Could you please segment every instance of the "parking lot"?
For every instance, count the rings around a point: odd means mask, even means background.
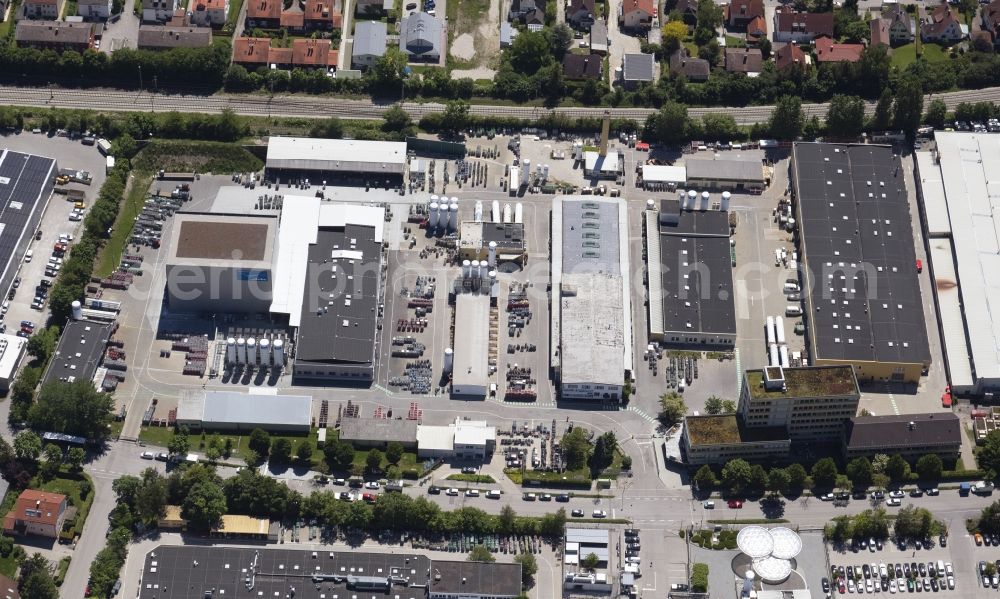
[[[843,581],[842,594],[866,593],[881,596],[899,593],[939,592],[952,593],[958,596],[972,596],[977,592],[973,590],[974,581],[955,573],[950,546],[942,546],[937,539],[932,539],[930,547],[908,543],[903,550],[890,540],[876,541],[873,546],[867,539],[862,546],[839,553],[830,552],[831,583],[838,589]]]

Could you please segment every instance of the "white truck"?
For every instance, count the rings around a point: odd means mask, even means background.
[[[111,144],[108,140],[103,138],[99,138],[96,142],[97,148],[102,155],[107,156],[110,154]]]

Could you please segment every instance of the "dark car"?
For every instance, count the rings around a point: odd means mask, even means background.
[[[910,491],[910,496],[913,497],[922,497],[924,493],[923,489],[918,488],[914,489]]]
[[[428,488],[428,493],[430,494],[434,494],[439,495],[441,492],[441,488],[433,485]]]
[[[576,509],[572,510],[571,515],[573,517],[582,517],[585,515],[584,514],[583,510],[579,509]]]
[[[567,494],[560,494],[555,497],[556,501],[561,502],[569,502],[571,497]]]
[[[821,580],[822,588],[824,593],[829,593],[830,591],[830,584],[828,578],[824,577]]]

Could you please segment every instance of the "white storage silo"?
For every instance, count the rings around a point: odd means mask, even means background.
[[[687,210],[694,210],[697,199],[698,193],[694,190],[689,190],[687,193],[687,200],[684,209]]]
[[[433,229],[437,227],[438,223],[439,211],[439,206],[437,202],[432,202],[430,205],[428,215],[429,228]]]
[[[243,365],[247,364],[246,339],[241,337],[237,340],[236,344],[237,348],[237,363]]]
[[[466,279],[471,278],[471,260],[464,260],[462,263],[462,272],[461,270],[462,277]]]
[[[444,373],[451,373],[453,368],[454,352],[452,348],[446,348],[444,352],[444,360],[443,369]]]
[[[521,185],[528,185],[530,180],[531,174],[531,162],[528,158],[522,161],[521,176]]]
[[[498,223],[502,221],[502,215],[500,206],[500,202],[497,200],[492,201],[492,221],[490,222]]]
[[[429,201],[429,205],[432,203],[437,203],[440,201],[440,197],[436,194],[432,194],[430,197]]]
[[[547,179],[549,175],[549,165],[547,164],[543,165],[542,174],[543,179],[547,180]]]
[[[453,231],[457,229],[458,219],[458,203],[452,203],[449,207],[449,213],[448,224],[449,230]]]
[[[780,364],[779,352],[777,344],[773,343],[769,345],[769,366],[779,366]]]
[[[273,362],[276,367],[283,367],[285,362],[284,345],[284,341],[280,339],[276,339],[273,344]]]
[[[268,367],[271,363],[271,345],[269,340],[263,337],[259,342],[259,362],[262,367]]]
[[[236,353],[236,339],[232,337],[228,337],[226,341],[226,364],[230,365],[235,364],[237,360]]]
[[[252,338],[248,338],[246,341],[247,359],[247,364],[252,366],[257,364],[257,344],[256,339]]]
[[[701,197],[701,206],[700,210],[703,211],[708,210],[710,203],[710,195],[708,191],[703,191]]]
[[[472,260],[472,275],[474,279],[481,279],[483,275],[483,262],[476,260]]]
[[[477,200],[475,203],[474,214],[474,218],[475,222],[483,222],[483,205],[482,201]]]
[[[510,203],[505,203],[503,211],[503,222],[508,223],[513,223],[513,211]]]
[[[652,199],[648,199],[646,203],[646,210],[655,210],[655,201]]]
[[[523,206],[521,202],[517,202],[515,206],[515,210],[514,221],[516,223],[523,224]]]
[[[789,354],[787,345],[779,345],[779,355],[780,363],[781,367],[786,368],[790,366],[789,358]]]
[[[497,243],[494,241],[490,241],[488,248],[488,264],[491,269],[495,267],[496,265]]]
[[[774,330],[774,316],[767,316],[766,321],[765,328],[766,340],[767,344],[771,344],[776,343],[775,335]]]
[[[785,332],[782,317],[776,316],[774,319],[775,332],[776,342],[779,344],[785,344],[786,342]]]
[[[728,191],[724,191],[722,194],[722,200],[720,206],[721,211],[729,211],[729,205],[731,197],[731,193]]]
[[[71,303],[72,317],[73,320],[82,320],[82,306],[81,301],[75,300]]]

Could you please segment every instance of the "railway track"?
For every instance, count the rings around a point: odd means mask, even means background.
[[[244,116],[279,116],[309,118],[378,119],[390,105],[375,103],[370,100],[352,100],[324,96],[290,95],[261,96],[224,94],[202,95],[154,93],[145,91],[135,92],[104,89],[65,89],[0,86],[0,104],[15,106],[121,111],[182,112],[194,110],[207,113],[219,113],[227,109]],[[472,104],[469,113],[480,116],[497,116],[536,119],[553,112],[576,118],[584,117],[599,118],[607,109],[614,118],[624,118],[642,121],[656,110],[644,108],[561,107],[553,109],[537,107],[482,105]],[[696,118],[708,114],[731,114],[741,126],[769,121],[773,106],[747,106],[743,107],[723,107],[689,108],[689,115]],[[925,96],[925,103],[935,98],[943,99],[951,110],[961,102],[1000,102],[1000,87],[975,90],[966,90]],[[443,112],[444,104],[405,102],[402,107],[416,120],[428,113]],[[803,104],[803,110],[807,118],[826,115],[828,104]],[[876,105],[870,101],[866,106],[866,113],[872,114]]]

